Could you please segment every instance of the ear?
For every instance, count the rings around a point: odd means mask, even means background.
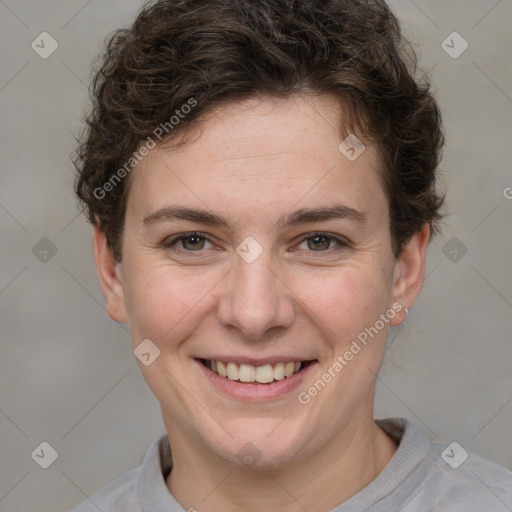
[[[105,234],[97,225],[94,226],[93,241],[94,256],[102,290],[106,301],[106,310],[109,317],[118,322],[127,322],[128,319],[125,306],[123,285],[120,270],[120,263],[117,262],[111,250],[108,246]]]
[[[402,252],[397,259],[395,266],[395,273],[393,289],[394,302],[401,304],[403,308],[397,316],[391,321],[391,325],[398,325],[404,321],[407,315],[405,309],[411,309],[422,288],[425,274],[425,260],[427,247],[430,239],[430,228],[428,224],[424,224],[421,230],[414,234],[404,248]]]

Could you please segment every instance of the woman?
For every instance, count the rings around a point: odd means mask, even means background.
[[[267,510],[298,511],[415,511],[512,510],[512,475],[507,470],[467,452],[459,445],[434,444],[405,419],[373,420],[373,405],[376,381],[390,327],[402,324],[420,292],[425,272],[425,254],[431,235],[437,231],[443,199],[436,191],[436,174],[443,142],[440,114],[427,82],[414,81],[414,59],[406,56],[397,20],[384,1],[329,1],[160,0],[146,6],[129,29],[119,31],[112,38],[95,81],[94,107],[76,162],[79,173],[76,188],[94,228],[94,252],[108,313],[117,322],[129,322],[136,356],[145,379],[160,404],[167,433],[149,447],[144,464],[95,494],[75,511]]]

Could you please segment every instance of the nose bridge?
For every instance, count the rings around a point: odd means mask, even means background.
[[[262,338],[269,329],[280,326],[285,327],[291,324],[293,317],[293,305],[284,285],[276,275],[277,271],[272,269],[275,265],[271,255],[268,251],[264,251],[253,261],[237,256],[232,270],[229,274],[229,281],[223,293],[219,307],[219,321],[225,326],[235,326],[243,333],[244,337],[255,340]]]

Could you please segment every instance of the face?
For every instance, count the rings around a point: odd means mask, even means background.
[[[146,339],[159,349],[160,354],[149,366],[139,363],[145,379],[160,403],[168,432],[217,457],[238,463],[248,454],[261,465],[279,466],[304,457],[334,442],[337,436],[371,419],[375,380],[383,355],[389,326],[401,323],[414,297],[407,291],[414,276],[407,259],[396,259],[392,254],[387,199],[379,177],[379,161],[375,148],[370,146],[353,162],[338,147],[342,140],[337,129],[344,111],[332,97],[295,97],[287,99],[253,99],[218,109],[180,149],[157,147],[132,171],[123,242],[123,258],[104,290],[110,315],[120,321],[129,321],[135,348]]]

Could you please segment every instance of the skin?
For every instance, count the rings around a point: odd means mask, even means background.
[[[160,403],[173,454],[174,466],[165,484],[182,506],[203,511],[234,510],[329,511],[355,494],[376,478],[395,453],[396,445],[372,420],[376,378],[384,353],[389,326],[401,324],[416,299],[423,283],[429,226],[415,234],[397,259],[392,253],[387,199],[378,175],[379,161],[376,149],[370,146],[352,163],[337,149],[342,139],[337,128],[344,111],[330,96],[296,96],[286,99],[256,98],[217,109],[181,148],[158,146],[131,172],[121,262],[115,260],[100,229],[94,231],[95,256],[109,315],[118,322],[129,322],[135,347],[148,338],[162,351],[149,367],[138,362],[146,381]],[[316,360],[315,366],[296,390],[271,400],[249,401],[228,396],[210,383],[194,358],[214,355],[262,358],[282,355],[292,360]],[[299,403],[296,395],[312,386],[350,346],[354,339],[397,302],[402,309],[306,406]],[[278,226],[278,218],[298,209],[326,207],[339,203],[366,214],[366,223],[347,218],[308,222],[286,227]],[[171,204],[198,209],[225,216],[229,226],[212,226],[189,220],[166,220],[145,225],[143,219]],[[264,251],[253,263],[246,263],[235,250],[248,235],[254,238]],[[248,442],[256,448],[259,460],[252,466],[244,465],[237,454]],[[188,240],[166,247],[170,237],[193,231],[202,232],[209,241]],[[313,244],[311,238],[318,230],[347,241],[345,246],[323,239]]]

